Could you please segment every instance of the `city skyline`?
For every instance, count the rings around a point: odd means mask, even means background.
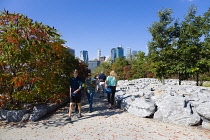
[[[64,45],[69,47],[75,50],[75,56],[79,57],[81,50],[88,50],[90,60],[97,58],[97,51],[100,47],[102,56],[110,56],[110,49],[117,47],[121,44],[125,48],[129,47],[134,50],[146,52],[148,42],[151,41],[152,37],[148,30],[151,24],[159,20],[157,12],[164,8],[172,8],[173,12],[171,16],[179,21],[183,21],[184,17],[188,12],[189,6],[193,4],[197,6],[197,11],[196,15],[202,15],[209,10],[210,0],[149,0],[145,1],[135,0],[85,0],[62,0],[62,2],[58,0],[20,0],[0,0],[0,11],[8,10],[11,13],[20,13],[26,15],[35,22],[36,21],[54,28],[58,30],[62,37],[66,42]]]

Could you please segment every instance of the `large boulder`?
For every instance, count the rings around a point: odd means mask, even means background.
[[[6,117],[7,122],[17,122],[21,121],[23,116],[29,111],[26,110],[11,110],[7,111],[7,119]]]
[[[29,120],[30,121],[35,121],[39,120],[39,119],[47,114],[48,110],[47,111],[47,106],[45,105],[37,105],[39,106],[35,106],[33,109],[33,113],[30,115]]]
[[[200,123],[201,119],[199,115],[197,113],[194,107],[192,107],[190,103],[186,101],[183,97],[177,96],[169,96],[171,95],[167,96],[161,102],[157,104],[158,108],[157,112],[154,115],[154,119],[165,122],[177,124],[188,126],[192,126],[197,125]]]
[[[153,116],[154,112],[155,114],[156,108],[155,104],[152,100],[148,99],[141,97],[143,98],[136,98],[129,107],[128,110],[128,112],[137,116],[143,117],[146,118],[144,117],[149,117]]]
[[[198,114],[199,114],[203,121],[208,122],[210,123],[210,101],[206,102],[201,102],[197,105],[199,106],[196,106],[196,110]]]

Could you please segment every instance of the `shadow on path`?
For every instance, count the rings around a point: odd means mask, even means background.
[[[106,97],[107,96],[100,98],[100,93],[95,93],[93,101],[93,111],[92,113],[88,113],[87,114],[89,105],[88,102],[87,97],[85,96],[82,97],[82,118],[77,118],[77,112],[74,112],[72,117],[72,121],[70,122],[66,121],[66,119],[68,116],[68,114],[69,104],[60,108],[57,110],[49,114],[38,121],[34,122],[14,122],[10,123],[2,122],[0,123],[0,127],[3,127],[9,130],[15,128],[24,128],[37,129],[43,127],[46,129],[50,127],[61,127],[66,125],[70,123],[72,124],[81,120],[90,121],[90,117],[91,118],[99,116],[103,116],[106,118],[116,114],[120,114],[124,112],[123,111],[115,106],[114,105],[114,109],[108,109],[108,103]]]

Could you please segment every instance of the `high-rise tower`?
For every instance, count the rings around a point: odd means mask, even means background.
[[[99,49],[98,48],[97,55],[98,60],[100,60],[101,54],[101,50]]]
[[[89,61],[88,55],[88,51],[84,50],[82,51],[80,51],[80,59],[84,61],[84,63],[88,64],[88,59]]]

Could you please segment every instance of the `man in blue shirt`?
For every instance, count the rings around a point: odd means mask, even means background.
[[[71,118],[74,104],[77,103],[78,107],[78,112],[79,110],[78,117],[78,118],[82,117],[81,114],[81,95],[82,97],[81,91],[82,85],[82,81],[80,77],[78,77],[78,72],[76,69],[73,74],[73,76],[70,80],[70,101],[69,114],[69,118],[66,120],[71,121]]]

